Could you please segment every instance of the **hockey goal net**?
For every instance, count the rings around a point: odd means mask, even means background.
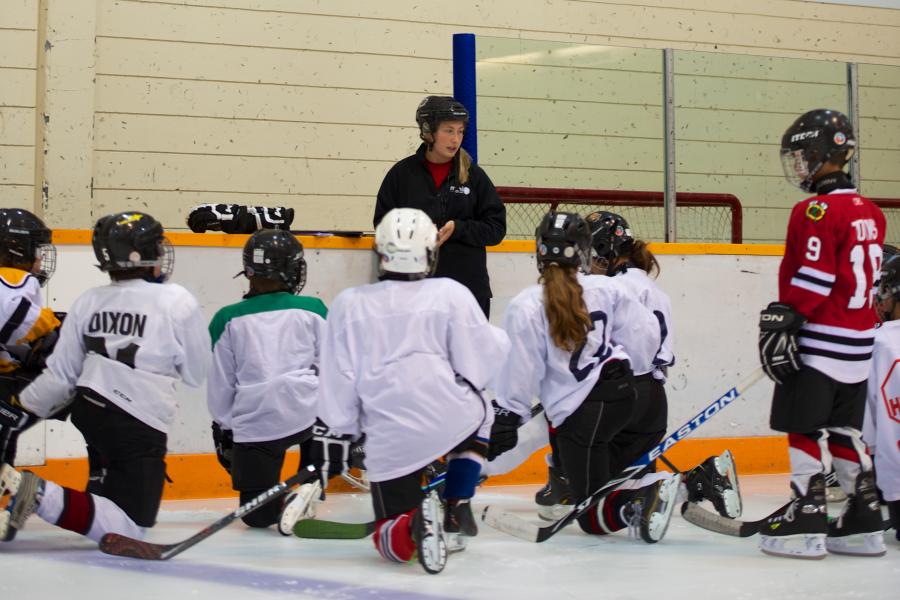
[[[498,187],[497,191],[506,205],[507,225],[506,239],[533,239],[536,227],[548,209],[579,213],[584,216],[593,211],[605,210],[619,214],[627,220],[636,237],[649,241],[665,241],[665,218],[662,192],[509,187]],[[730,194],[694,193],[678,193],[676,197],[676,240],[680,242],[742,243],[742,208],[738,198]]]

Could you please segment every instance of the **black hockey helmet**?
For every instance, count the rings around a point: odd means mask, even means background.
[[[247,278],[257,276],[283,283],[288,290],[295,294],[300,293],[306,282],[307,266],[302,245],[294,235],[285,230],[264,229],[256,232],[247,241],[243,250],[244,273]]]
[[[879,301],[884,302],[890,299],[900,300],[900,257],[896,254],[885,259],[882,265],[881,275],[877,295]]]
[[[591,234],[589,226],[581,216],[575,213],[561,212],[549,210],[536,230],[536,254],[538,269],[541,273],[547,265],[574,266],[586,274],[590,271],[591,241]]]
[[[467,126],[469,119],[469,113],[464,105],[452,97],[434,96],[427,96],[419,105],[416,111],[416,121],[420,130],[420,137],[427,142],[426,135],[434,133],[441,122],[450,121],[461,121]]]
[[[827,109],[816,109],[803,114],[785,131],[781,143],[781,158],[785,176],[791,184],[807,192],[812,192],[814,177],[826,162],[840,153],[844,153],[844,161],[849,160],[857,144],[851,123],[847,116],[840,112]]]
[[[164,230],[160,222],[148,214],[135,211],[128,211],[104,216],[97,221],[93,230],[92,245],[101,270],[105,272],[124,271],[134,269],[150,269],[159,266],[161,271],[159,279],[163,281],[170,276],[174,266],[174,250],[164,235]]]
[[[627,222],[622,216],[611,212],[603,211],[598,211],[589,214],[586,218],[591,231],[591,244],[595,257],[610,261],[630,251],[633,246],[634,238]]]
[[[42,286],[48,281],[56,269],[56,250],[51,240],[51,231],[40,218],[27,210],[16,208],[1,208],[0,213],[0,265],[32,268],[36,260],[40,258],[40,271],[36,275]]]

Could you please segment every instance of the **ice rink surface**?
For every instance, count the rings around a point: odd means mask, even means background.
[[[892,531],[885,533],[888,555],[877,559],[830,555],[820,562],[770,557],[758,552],[756,538],[732,538],[701,530],[682,520],[676,512],[665,540],[650,546],[623,533],[602,537],[586,536],[575,525],[540,545],[523,541],[481,525],[481,531],[464,552],[452,555],[443,574],[428,576],[417,563],[401,565],[386,562],[376,554],[371,540],[308,540],[281,536],[274,530],[250,530],[239,521],[168,562],[149,562],[102,555],[91,541],[32,518],[14,542],[0,545],[0,598],[29,600],[70,598],[148,600],[227,600],[268,598],[389,599],[407,600],[455,598],[537,600],[592,599],[767,599],[782,600],[818,598],[900,599],[900,546]],[[236,507],[236,500],[167,501],[148,540],[169,544],[186,538]],[[763,517],[787,500],[787,476],[747,476],[741,479],[745,520]],[[537,486],[482,487],[474,502],[476,509],[490,503],[533,516],[532,499]],[[332,495],[319,509],[321,519],[367,522],[372,516],[369,497],[363,494]],[[828,508],[837,515],[838,504]]]

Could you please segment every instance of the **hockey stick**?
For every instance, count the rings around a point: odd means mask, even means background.
[[[707,510],[692,502],[684,502],[680,512],[685,520],[701,528],[714,532],[734,537],[750,537],[759,533],[769,518],[785,510],[792,500],[764,518],[754,521],[744,521],[737,519],[730,519]],[[891,521],[887,520],[883,522],[885,531],[891,528]]]
[[[551,524],[542,526],[527,521],[512,513],[492,510],[491,506],[485,507],[481,517],[488,525],[524,540],[539,543],[545,541],[585,514],[622,483],[644,470],[650,464],[679,441],[685,438],[722,409],[734,401],[747,389],[762,377],[763,371],[761,367],[756,369],[737,385],[718,398],[687,422],[610,481],[579,503],[567,515]]]
[[[312,539],[362,539],[373,533],[376,525],[375,521],[359,523],[351,523],[314,519],[305,519],[297,522],[293,529],[294,535],[301,538]],[[427,484],[422,486],[422,492],[427,492],[438,487],[445,482],[446,472],[439,474]]]
[[[293,486],[302,484],[318,476],[315,466],[310,465],[306,469],[279,483],[248,502],[240,506],[234,511],[206,527],[195,535],[175,544],[157,544],[139,540],[115,533],[107,533],[101,539],[98,549],[107,554],[149,560],[167,560],[190,548],[224,528],[234,521],[256,510],[262,506],[288,493]]]

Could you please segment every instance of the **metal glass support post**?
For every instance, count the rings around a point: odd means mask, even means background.
[[[857,142],[857,148],[852,157],[850,163],[850,171],[851,179],[857,188],[861,193],[862,187],[860,168],[860,131],[858,63],[848,63],[847,67],[848,81],[848,92],[849,116]]]
[[[676,173],[675,150],[675,121],[674,98],[674,49],[663,49],[664,109],[664,196],[665,230],[665,241],[671,243],[676,241]]]

